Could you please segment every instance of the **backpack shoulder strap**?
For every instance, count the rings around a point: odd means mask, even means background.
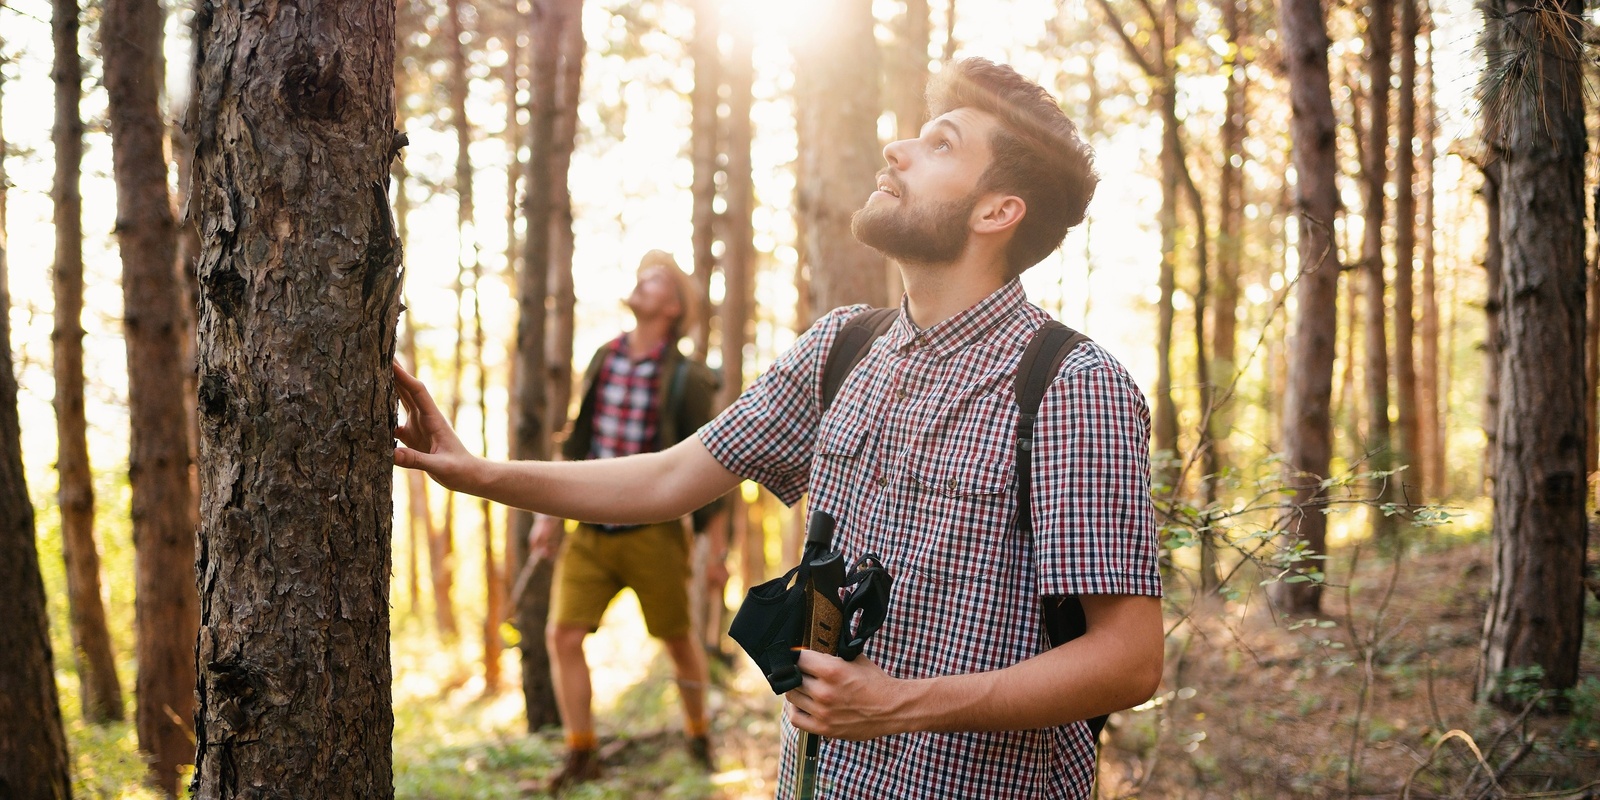
[[[1031,509],[1031,461],[1037,413],[1045,393],[1055,378],[1065,358],[1090,337],[1050,319],[1034,333],[1019,364],[1014,380],[1015,397],[1019,412],[1016,436],[1016,465],[1018,526],[1025,536],[1033,533]],[[1057,646],[1083,635],[1088,629],[1081,603],[1076,596],[1042,597],[1041,609],[1042,625],[1048,646]],[[1086,721],[1096,742],[1109,717],[1102,715]]]
[[[1023,534],[1032,534],[1031,501],[1031,458],[1037,413],[1045,393],[1057,374],[1063,361],[1082,342],[1089,341],[1089,337],[1051,319],[1034,332],[1019,364],[1014,379],[1014,393],[1019,412],[1016,433],[1016,466],[1018,525]]]
[[[825,413],[847,377],[870,349],[872,343],[887,331],[900,311],[897,307],[872,308],[856,315],[844,324],[825,357],[819,409]]]

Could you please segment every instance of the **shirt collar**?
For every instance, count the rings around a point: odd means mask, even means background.
[[[887,335],[889,346],[902,354],[925,349],[937,358],[947,357],[965,348],[977,340],[1014,311],[1026,300],[1019,278],[1014,278],[973,306],[928,328],[919,330],[910,320],[908,298],[902,296],[901,311]]]

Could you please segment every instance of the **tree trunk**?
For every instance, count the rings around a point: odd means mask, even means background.
[[[1502,388],[1502,367],[1504,344],[1502,329],[1504,258],[1501,231],[1501,200],[1500,195],[1502,163],[1492,162],[1483,166],[1483,193],[1486,217],[1487,241],[1484,261],[1485,275],[1484,400],[1482,418],[1486,444],[1483,457],[1482,480],[1485,493],[1492,495],[1498,469],[1499,447],[1499,424]]]
[[[394,6],[358,0],[324,0],[306,11],[257,14],[236,5],[202,5],[198,22],[202,88],[196,162],[202,225],[200,352],[204,524],[199,559],[205,625],[194,658],[202,668],[197,729],[199,752],[191,790],[195,798],[261,797],[390,798],[393,794],[389,589],[395,399],[389,367],[395,353],[401,258],[386,191],[390,162],[405,139],[393,129]]]
[[[572,205],[568,179],[578,126],[578,114],[585,43],[581,22],[581,10],[575,9],[565,18],[562,31],[556,100],[557,108],[549,182],[552,194],[552,206],[549,220],[551,244],[549,290],[551,297],[547,355],[550,431],[557,432],[566,429],[572,399],[575,323],[575,294],[573,270],[574,238]]]
[[[867,0],[825,0],[812,10],[816,18],[833,21],[824,34],[821,26],[808,26],[809,35],[794,44],[796,70],[794,88],[798,118],[797,206],[798,228],[804,239],[802,268],[808,271],[812,308],[819,313],[858,302],[881,306],[885,301],[885,261],[881,254],[857,242],[850,232],[850,218],[871,191],[875,174],[884,166],[876,130],[880,107],[878,80],[862,78],[879,74],[880,60],[871,5]]]
[[[1492,596],[1484,631],[1480,694],[1507,709],[1520,708],[1514,671],[1541,668],[1540,687],[1558,692],[1576,685],[1583,628],[1586,535],[1583,407],[1583,343],[1585,320],[1585,237],[1584,158],[1587,150],[1580,32],[1583,7],[1581,0],[1540,3],[1509,15],[1502,0],[1486,7],[1485,49],[1490,63],[1501,63],[1508,52],[1529,77],[1507,76],[1502,85],[1485,87],[1485,136],[1490,156],[1501,163],[1500,235],[1503,248],[1502,325],[1504,335],[1494,520],[1495,563]]]
[[[1176,287],[1179,173],[1179,119],[1177,113],[1177,91],[1166,33],[1172,29],[1164,23],[1157,31],[1158,41],[1163,42],[1160,54],[1161,71],[1150,76],[1157,84],[1156,92],[1161,111],[1162,139],[1160,162],[1162,199],[1158,216],[1161,238],[1157,343],[1158,369],[1153,426],[1153,446],[1155,458],[1152,468],[1152,482],[1154,493],[1170,497],[1179,494],[1177,465],[1178,451],[1178,414],[1173,393],[1172,347],[1175,318],[1174,302]],[[1167,0],[1165,20],[1169,24],[1175,14],[1175,2]]]
[[[99,552],[94,534],[95,501],[86,432],[82,315],[84,295],[82,209],[80,181],[83,146],[83,125],[80,114],[82,71],[78,48],[79,10],[76,0],[56,0],[53,13],[55,103],[54,148],[55,177],[53,198],[55,235],[53,365],[58,441],[59,504],[74,660],[79,677],[83,716],[94,724],[124,719],[123,699],[102,598]]]
[[[1242,51],[1245,33],[1238,0],[1224,0],[1222,4],[1223,20],[1230,47],[1225,61],[1224,116],[1221,132],[1221,149],[1219,171],[1219,205],[1216,279],[1212,286],[1210,381],[1220,393],[1221,403],[1211,412],[1215,430],[1219,432],[1213,442],[1216,463],[1222,469],[1228,466],[1227,435],[1232,429],[1233,386],[1236,374],[1237,326],[1240,272],[1243,252],[1244,222],[1243,216],[1244,196],[1243,166],[1249,157],[1244,148],[1248,83]]]
[[[57,692],[44,589],[37,552],[33,509],[26,486],[21,451],[17,385],[11,354],[7,253],[6,200],[8,181],[5,165],[7,149],[4,133],[0,130],[0,585],[7,589],[0,593],[0,653],[7,654],[0,661],[0,794],[18,800],[61,800],[70,797],[69,763]],[[4,74],[0,72],[0,100],[3,96]]]
[[[1390,481],[1400,490],[1395,500],[1410,505],[1424,502],[1420,433],[1419,429],[1417,372],[1414,351],[1414,259],[1416,247],[1416,157],[1412,142],[1416,132],[1416,48],[1419,29],[1417,0],[1397,0],[1400,4],[1398,113],[1395,160],[1396,164],[1395,248],[1394,368],[1397,415],[1397,465],[1407,467]]]
[[[890,63],[885,72],[885,86],[891,92],[886,104],[895,115],[897,140],[917,138],[926,119],[926,88],[929,78],[929,61],[928,52],[931,34],[931,24],[928,0],[904,0],[904,12],[895,29],[895,44],[890,53]],[[887,299],[890,304],[898,303],[904,292],[903,278],[898,267],[891,263],[886,272]]]
[[[108,0],[100,22],[117,194],[117,232],[123,265],[124,325],[127,350],[131,439],[129,463],[136,562],[137,696],[136,717],[140,749],[151,755],[151,781],[169,795],[176,795],[179,766],[191,763],[195,751],[189,722],[194,712],[194,650],[198,621],[198,601],[194,583],[196,507],[189,469],[188,417],[184,407],[183,289],[177,271],[177,229],[168,188],[163,118],[159,103],[165,72],[162,45],[163,14],[157,0]]]
[[[530,19],[533,56],[529,159],[525,173],[529,178],[523,201],[525,235],[521,274],[518,281],[519,313],[516,354],[513,367],[510,451],[511,458],[546,460],[551,455],[547,388],[546,311],[552,253],[550,219],[556,196],[546,176],[552,175],[558,115],[558,65],[565,20],[581,12],[581,0],[533,0]],[[559,724],[545,640],[552,567],[547,562],[536,569],[515,611],[522,647],[521,665],[526,715],[530,731]],[[510,563],[521,564],[527,559],[527,536],[533,519],[527,512],[515,511],[510,514],[508,536],[514,547]]]
[[[720,15],[721,4],[713,0],[695,0],[693,7],[695,23],[694,37],[690,44],[694,68],[694,86],[691,92],[691,160],[693,165],[692,194],[692,271],[701,295],[701,308],[706,311],[691,334],[695,357],[703,363],[710,349],[712,310],[710,287],[717,263],[713,248],[717,233],[715,205],[719,154],[721,62],[719,45]]]
[[[1329,404],[1336,330],[1338,269],[1331,235],[1337,206],[1334,120],[1328,71],[1326,23],[1320,0],[1283,0],[1279,7],[1290,85],[1293,155],[1297,178],[1294,207],[1298,210],[1299,275],[1296,290],[1297,309],[1284,405],[1283,436],[1289,483],[1299,489],[1293,500],[1297,512],[1290,521],[1290,532],[1314,554],[1326,553],[1326,516],[1322,513],[1327,493],[1319,484],[1328,473],[1330,454]],[[1274,598],[1288,613],[1313,614],[1320,609],[1321,586],[1316,582],[1272,584]]]
[[[1368,5],[1367,48],[1370,93],[1369,114],[1362,170],[1363,208],[1363,236],[1361,260],[1365,283],[1364,387],[1367,401],[1367,466],[1374,471],[1388,471],[1396,465],[1390,429],[1389,408],[1386,291],[1383,232],[1386,216],[1384,187],[1388,176],[1389,101],[1393,36],[1394,0],[1371,0]],[[1376,506],[1368,509],[1373,535],[1380,541],[1391,541],[1398,532],[1397,518],[1385,512],[1383,505],[1400,501],[1396,488],[1399,475],[1376,478],[1372,493]]]
[[[752,159],[753,131],[751,119],[754,73],[752,37],[748,28],[734,34],[726,65],[729,106],[727,149],[726,242],[724,269],[725,295],[721,314],[723,337],[722,343],[723,383],[719,406],[729,406],[743,390],[745,370],[744,348],[751,340],[756,262],[752,216],[755,206]],[[739,490],[728,495],[728,518],[731,525],[730,543],[737,544],[748,566],[752,552],[765,552],[763,526],[748,524],[748,509]],[[708,598],[708,618],[720,618],[722,601],[721,596]],[[742,576],[745,586],[755,586],[747,570]]]
[[[1422,141],[1423,193],[1421,229],[1422,257],[1421,346],[1418,381],[1419,425],[1423,450],[1422,494],[1426,498],[1442,498],[1447,491],[1444,455],[1446,440],[1440,409],[1441,399],[1446,396],[1441,391],[1439,357],[1440,315],[1437,294],[1435,227],[1435,168],[1437,125],[1435,90],[1435,51],[1433,46],[1431,9],[1424,9],[1427,58],[1424,85],[1426,93],[1424,132]]]

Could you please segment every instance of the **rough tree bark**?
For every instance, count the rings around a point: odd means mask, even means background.
[[[100,27],[117,193],[117,236],[123,264],[124,326],[129,372],[128,398],[131,420],[129,468],[136,563],[136,612],[137,642],[136,717],[140,749],[150,754],[151,780],[169,795],[176,795],[179,766],[191,763],[195,751],[189,722],[194,712],[194,643],[199,620],[194,576],[197,511],[190,473],[189,423],[182,389],[186,376],[182,285],[177,268],[177,227],[169,191],[163,116],[159,104],[165,73],[162,43],[163,14],[158,0],[107,0]]]
[[[690,97],[691,109],[692,213],[692,272],[700,292],[700,305],[706,312],[690,335],[696,358],[703,363],[710,350],[712,320],[718,316],[712,312],[710,286],[717,264],[714,248],[717,232],[715,205],[717,186],[720,122],[721,55],[719,45],[721,4],[715,0],[695,0],[693,6],[695,27],[690,46],[694,72],[694,83]]]
[[[529,177],[521,206],[526,230],[518,285],[519,315],[513,368],[510,449],[512,459],[548,459],[551,451],[547,390],[546,309],[552,251],[550,218],[555,198],[550,181],[540,177],[552,175],[558,114],[558,61],[565,21],[581,12],[581,0],[534,0],[530,10],[531,44],[533,55],[529,158],[524,173]],[[547,562],[535,570],[514,612],[520,634],[522,682],[529,731],[559,724],[545,638],[552,570]],[[532,523],[531,514],[514,510],[509,517],[508,537],[513,546],[510,563],[523,564],[527,557],[527,535]]]
[[[1394,383],[1397,413],[1396,464],[1407,468],[1390,481],[1400,490],[1394,500],[1408,504],[1425,502],[1422,492],[1423,476],[1418,407],[1418,383],[1415,353],[1415,272],[1413,264],[1416,248],[1417,208],[1416,193],[1416,158],[1413,141],[1416,131],[1416,53],[1419,30],[1418,0],[1396,0],[1399,4],[1399,84],[1397,89],[1395,242],[1394,345]]]
[[[861,79],[879,74],[880,59],[871,5],[867,0],[824,0],[812,9],[817,18],[832,20],[832,26],[807,26],[808,34],[794,45],[796,69],[794,88],[798,116],[797,227],[802,237],[802,268],[808,272],[812,309],[819,313],[854,303],[882,305],[885,301],[885,261],[881,254],[858,243],[850,232],[850,219],[872,188],[874,176],[884,166],[877,134],[877,122],[880,112],[879,81]]]
[[[750,324],[753,316],[756,257],[752,216],[755,205],[752,160],[753,129],[750,114],[753,101],[753,42],[747,26],[734,34],[726,65],[729,106],[726,171],[727,175],[724,278],[725,295],[721,313],[723,378],[719,407],[729,406],[743,389],[745,369],[744,348],[751,339]],[[747,507],[740,491],[730,493],[728,512],[733,534],[743,556],[742,582],[749,587],[765,578],[753,573],[756,553],[765,554],[762,527],[749,524]],[[711,598],[721,612],[721,598]]]
[[[94,533],[95,501],[86,432],[82,312],[84,301],[82,203],[80,184],[84,129],[80,114],[82,71],[78,47],[79,11],[77,0],[56,0],[53,9],[55,116],[53,132],[55,176],[53,194],[55,239],[53,342],[53,370],[58,440],[59,503],[74,662],[78,671],[84,718],[95,723],[124,719],[123,699],[102,598],[99,553]]]
[[[396,344],[400,251],[385,189],[391,160],[406,140],[394,130],[394,5],[357,0],[303,0],[262,15],[237,5],[203,4],[197,22],[201,93],[195,172],[202,234],[200,360],[204,523],[199,558],[204,623],[194,660],[200,666],[197,763],[191,790],[196,798],[267,797],[388,798],[393,796],[389,589],[395,396],[390,369]]]
[[[1280,5],[1280,20],[1290,84],[1292,146],[1297,178],[1294,207],[1298,210],[1298,274],[1292,349],[1288,362],[1289,377],[1284,398],[1283,433],[1289,483],[1300,490],[1293,498],[1297,513],[1291,519],[1289,532],[1314,553],[1326,553],[1325,490],[1318,485],[1329,469],[1331,428],[1329,413],[1337,319],[1338,267],[1332,239],[1334,217],[1337,210],[1335,132],[1328,69],[1328,36],[1320,0],[1284,0]],[[1315,582],[1271,584],[1273,598],[1289,613],[1317,613],[1323,587]]]
[[[1492,161],[1482,167],[1484,179],[1482,189],[1486,218],[1486,245],[1484,263],[1485,272],[1484,393],[1482,420],[1486,443],[1483,455],[1482,482],[1485,493],[1492,494],[1497,471],[1499,448],[1499,426],[1504,342],[1502,328],[1504,258],[1501,231],[1500,190],[1503,165]]]
[[[1440,317],[1436,271],[1435,215],[1436,179],[1434,164],[1436,154],[1437,120],[1434,64],[1436,56],[1432,40],[1432,9],[1424,9],[1425,21],[1423,25],[1427,58],[1423,80],[1426,93],[1424,130],[1422,142],[1423,194],[1421,213],[1422,276],[1421,281],[1420,350],[1418,383],[1419,425],[1423,450],[1423,496],[1429,498],[1443,497],[1447,491],[1445,460],[1446,438],[1440,410],[1441,393],[1441,374],[1439,360]]]
[[[1507,14],[1509,3],[1499,0],[1485,6],[1484,50],[1489,64],[1508,64],[1509,74],[1485,79],[1482,93],[1487,153],[1501,164],[1500,238],[1503,248],[1501,402],[1495,487],[1493,588],[1482,641],[1480,695],[1510,710],[1521,706],[1513,671],[1540,669],[1540,687],[1558,692],[1576,685],[1583,632],[1586,486],[1584,465],[1583,362],[1586,292],[1584,161],[1587,150],[1581,31],[1582,0],[1546,0]]]
[[[5,165],[7,150],[4,134],[0,130],[0,587],[0,652],[6,655],[0,659],[0,796],[22,800],[63,800],[70,797],[69,761],[62,725],[46,612],[46,600],[38,559],[33,509],[26,486],[21,453],[17,382],[11,356],[7,262],[6,196],[8,187]],[[0,72],[0,100],[3,96],[4,75]]]
[[[1361,256],[1365,295],[1364,378],[1366,402],[1368,467],[1376,471],[1387,471],[1396,465],[1389,418],[1389,361],[1387,345],[1386,281],[1383,248],[1383,229],[1386,217],[1385,185],[1388,175],[1389,106],[1394,14],[1393,0],[1371,0],[1367,6],[1367,57],[1369,80],[1369,115],[1362,161],[1363,233]],[[1381,541],[1391,540],[1398,532],[1398,518],[1384,512],[1380,505],[1368,509],[1373,535]],[[1399,502],[1398,475],[1377,479],[1372,491],[1376,504]]]

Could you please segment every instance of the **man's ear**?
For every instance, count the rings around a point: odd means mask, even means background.
[[[1002,233],[1013,230],[1026,215],[1026,203],[1017,195],[991,194],[979,203],[974,211],[973,229],[975,233],[985,234]]]

